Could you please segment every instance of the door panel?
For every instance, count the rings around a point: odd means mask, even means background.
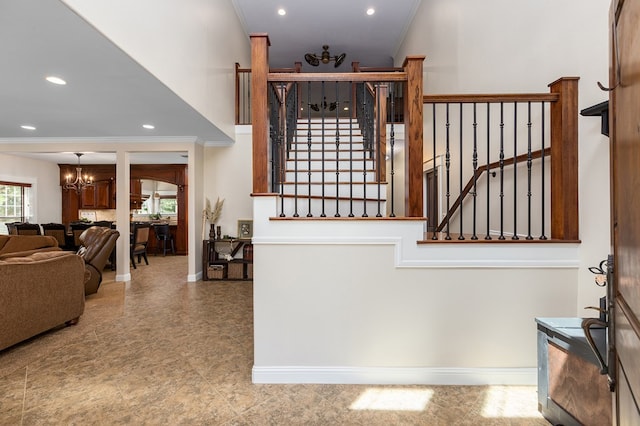
[[[640,197],[639,193],[640,183],[640,109],[637,104],[640,97],[640,34],[638,23],[640,19],[640,1],[636,0],[612,1],[610,14],[611,32],[611,68],[610,85],[616,88],[610,93],[611,158],[612,230],[614,259],[615,263],[613,278],[614,309],[613,324],[615,333],[614,340],[617,362],[615,367],[617,380],[615,401],[617,425],[638,425],[640,417],[638,402],[640,395],[640,217]]]

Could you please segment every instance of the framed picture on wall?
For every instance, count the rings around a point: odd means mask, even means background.
[[[252,220],[241,219],[243,220],[238,220],[237,225],[237,232],[238,238],[243,239],[247,239],[252,238],[253,232],[253,225]]]

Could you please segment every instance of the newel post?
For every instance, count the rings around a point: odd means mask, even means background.
[[[268,119],[268,78],[269,68],[268,57],[269,39],[267,34],[251,34],[251,107],[252,133],[253,187],[253,193],[268,193],[268,188]]]
[[[579,240],[578,171],[578,83],[579,77],[563,77],[549,85],[551,93],[559,93],[559,98],[557,102],[552,102],[550,110],[551,142],[551,238],[563,240]]]
[[[405,60],[403,65],[407,78],[404,90],[404,100],[405,104],[404,113],[405,135],[405,166],[406,170],[405,189],[405,217],[423,217],[423,186],[422,182],[423,146],[423,63],[426,56],[408,56]]]

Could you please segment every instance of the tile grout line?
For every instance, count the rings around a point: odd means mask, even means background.
[[[20,425],[23,425],[24,421],[25,408],[26,402],[27,383],[28,375],[28,366],[25,366],[24,386],[23,387],[23,397],[21,413]]]

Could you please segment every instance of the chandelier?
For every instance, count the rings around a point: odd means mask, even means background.
[[[338,68],[337,67],[341,65],[346,57],[346,54],[344,53],[332,57],[328,51],[329,47],[328,45],[323,45],[323,50],[320,56],[313,53],[307,53],[304,57],[307,63],[313,66],[318,66],[321,61],[323,64],[327,64],[333,60],[335,63],[334,67]]]
[[[74,153],[78,158],[78,164],[76,168],[76,176],[74,181],[71,181],[73,174],[66,174],[66,182],[63,189],[70,190],[75,190],[79,195],[84,187],[93,186],[93,179],[89,174],[82,175],[82,168],[80,165],[80,158],[84,153]]]

